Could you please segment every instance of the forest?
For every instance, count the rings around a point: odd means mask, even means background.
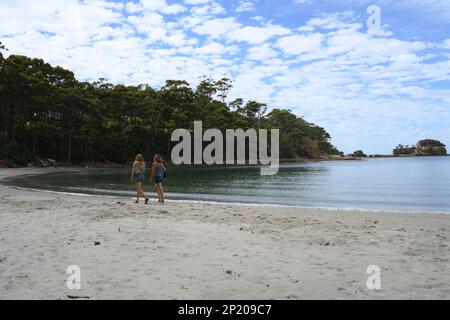
[[[54,67],[42,60],[13,54],[6,56],[7,50],[0,42],[0,159],[5,163],[20,165],[34,164],[40,159],[53,159],[63,164],[104,163],[124,164],[131,161],[137,152],[149,156],[157,152],[170,159],[171,133],[177,128],[192,129],[195,121],[203,121],[204,128],[216,128],[223,130],[237,128],[280,129],[280,153],[282,160],[300,157],[311,158],[342,154],[330,143],[331,137],[323,128],[293,114],[290,110],[274,109],[270,112],[267,104],[251,100],[237,99],[228,103],[228,95],[233,86],[232,81],[227,78],[217,80],[201,77],[195,88],[184,80],[168,80],[159,90],[148,85],[130,86],[109,83],[106,79],[90,82],[78,81],[73,72],[58,66]]]

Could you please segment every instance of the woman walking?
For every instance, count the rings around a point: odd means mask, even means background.
[[[158,154],[154,156],[152,170],[152,174],[151,179],[154,179],[155,183],[155,192],[157,193],[159,200],[160,203],[164,203],[165,199],[164,192],[162,184],[166,175],[166,169],[163,163],[163,161],[162,157]]]
[[[137,199],[135,203],[138,204],[141,197],[145,198],[145,204],[148,204],[149,200],[148,196],[144,194],[143,189],[143,185],[145,181],[145,163],[143,155],[139,154],[135,157],[135,161],[132,168],[131,181],[135,183],[135,184]]]

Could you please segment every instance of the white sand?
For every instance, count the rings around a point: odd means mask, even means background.
[[[92,299],[394,299],[450,299],[449,235],[450,227],[450,215],[347,212],[334,212],[293,208],[178,203],[135,205],[130,199],[65,196],[40,192],[22,191],[0,185],[0,299],[68,299],[68,295],[88,297]],[[71,291],[66,288],[66,268],[70,265],[81,266],[82,291]],[[366,286],[368,265],[378,265],[381,269],[381,290],[370,291]],[[55,169],[0,169],[0,178],[13,175],[50,171]],[[98,246],[93,245],[97,241],[102,243]]]

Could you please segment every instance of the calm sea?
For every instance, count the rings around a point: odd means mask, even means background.
[[[289,205],[306,207],[370,209],[383,210],[442,212],[450,212],[450,157],[423,157],[421,158],[398,158],[372,159],[360,161],[346,161],[282,164],[278,175],[270,177],[260,176],[258,168],[252,167],[202,168],[170,168],[165,186],[170,199],[257,204]],[[98,170],[97,171],[77,173],[54,173],[45,175],[16,178],[11,183],[17,186],[63,192],[93,194],[133,196],[133,186],[129,181],[129,170]],[[152,187],[148,182],[145,190],[149,192]]]

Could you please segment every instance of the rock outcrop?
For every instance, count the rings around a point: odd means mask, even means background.
[[[425,139],[420,141],[414,146],[407,146],[399,145],[393,150],[393,154],[397,156],[422,156],[443,155],[447,155],[446,145],[437,140]]]
[[[361,150],[357,150],[359,151],[356,151],[352,154],[347,155],[350,157],[361,158],[367,158],[367,155]]]
[[[416,146],[416,154],[419,155],[447,155],[446,145],[436,140],[426,139],[418,142]]]

